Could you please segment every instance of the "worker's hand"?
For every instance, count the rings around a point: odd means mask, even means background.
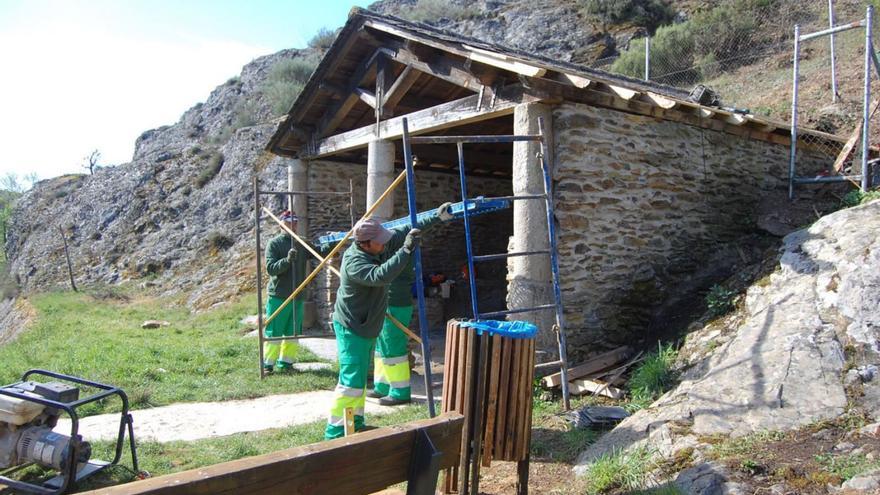
[[[290,249],[287,255],[287,260],[289,263],[293,263],[296,258],[296,252],[294,249]]]
[[[403,244],[403,250],[409,254],[413,253],[417,246],[419,245],[421,237],[421,229],[411,229],[407,234]]]
[[[438,216],[441,221],[446,221],[450,220],[454,217],[451,212],[452,202],[446,202],[439,206],[437,210],[438,210]]]

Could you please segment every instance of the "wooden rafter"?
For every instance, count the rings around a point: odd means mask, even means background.
[[[318,136],[324,136],[330,134],[342,121],[348,114],[361,97],[357,90],[363,80],[373,67],[377,59],[382,53],[380,48],[363,64],[357,70],[349,80],[347,87],[342,90],[344,97],[330,108],[316,126],[316,132]]]
[[[385,100],[383,107],[385,113],[389,116],[393,115],[394,109],[400,101],[417,81],[423,73],[415,69],[411,65],[407,65],[386,93]]]
[[[391,59],[437,78],[468,89],[477,92],[483,84],[481,80],[471,72],[467,61],[456,60],[449,56],[440,56],[428,61],[423,59],[415,52],[407,48],[402,44],[397,44],[397,48],[385,51]]]

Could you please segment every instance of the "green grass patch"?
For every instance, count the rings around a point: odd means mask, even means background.
[[[880,461],[867,459],[864,455],[856,455],[852,454],[836,455],[830,453],[815,455],[815,459],[825,472],[844,481],[848,480],[860,474],[880,467]]]
[[[841,206],[845,208],[850,207],[857,206],[876,199],[880,199],[880,190],[875,190],[864,192],[860,190],[853,190],[846,194],[841,201]]]
[[[747,457],[753,454],[758,447],[769,443],[783,440],[785,437],[785,433],[776,431],[764,431],[740,437],[730,438],[725,436],[713,437],[706,437],[701,440],[712,445],[708,452],[708,456],[712,459],[722,459],[742,457]]]
[[[629,381],[631,400],[627,407],[632,412],[648,407],[656,399],[671,388],[677,378],[673,368],[677,355],[677,350],[670,344],[665,346],[658,343],[658,350],[647,357],[634,371]]]
[[[711,287],[705,298],[707,309],[711,317],[717,317],[725,315],[734,309],[734,304],[735,292],[722,286],[716,284]]]
[[[126,293],[109,295],[100,291],[92,294],[55,292],[36,295],[29,299],[38,314],[35,322],[13,342],[0,348],[0,383],[16,382],[23,372],[32,368],[43,368],[114,385],[126,391],[135,409],[181,402],[218,401],[332,388],[336,381],[336,372],[332,370],[276,375],[260,380],[258,374],[258,344],[256,338],[244,336],[240,319],[255,310],[255,296],[251,296],[206,313],[194,314],[172,300],[128,298]],[[81,414],[92,414],[118,411],[118,401],[109,399],[81,408]],[[169,321],[172,325],[155,329],[141,329],[141,323],[152,319]],[[312,353],[301,347],[296,361],[318,361]]]
[[[590,465],[584,477],[587,480],[585,490],[587,494],[592,495],[604,494],[616,490],[644,490],[647,483],[650,472],[654,469],[655,465],[652,459],[654,453],[646,447],[641,447],[627,453],[618,451],[600,457]]]

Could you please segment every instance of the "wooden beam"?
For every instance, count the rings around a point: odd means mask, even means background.
[[[469,51],[468,59],[505,70],[531,77],[540,77],[546,75],[547,69],[535,66],[503,54],[467,45],[462,45]]]
[[[375,96],[374,101],[375,119],[378,124],[383,116],[383,110],[385,98],[386,86],[386,76],[389,69],[389,63],[387,58],[382,56],[377,59],[376,64]]]
[[[595,82],[590,79],[576,75],[565,73],[558,73],[555,77],[555,79],[561,82],[569,84],[581,89],[586,88],[593,84]]]
[[[844,145],[834,163],[832,168],[833,172],[838,173],[842,171],[844,163],[848,161],[855,147],[856,143],[860,139],[863,125],[861,121],[864,119],[859,119],[859,122],[847,141]],[[880,99],[874,100],[869,108],[869,120],[874,114],[880,105]]]
[[[273,495],[279,493],[303,494],[342,493],[349,495],[370,494],[407,480],[417,430],[424,430],[437,450],[441,451],[440,470],[458,465],[464,417],[452,411],[433,418],[359,433],[351,436],[247,458],[88,492],[92,495],[205,495],[209,494],[246,495]]]
[[[329,109],[324,116],[316,126],[315,134],[319,137],[330,134],[344,119],[355,105],[361,98],[357,91],[361,83],[372,68],[378,57],[382,54],[381,49],[377,49],[369,59],[363,64],[358,69],[349,80],[346,88],[342,90],[343,98]]]
[[[578,379],[573,381],[569,382],[569,390],[572,395],[583,395],[588,393],[601,395],[602,396],[617,400],[623,397],[623,391],[607,383],[586,379]]]
[[[317,159],[366,146],[375,136],[380,135],[385,139],[395,139],[402,136],[402,118],[408,118],[410,133],[414,135],[435,131],[479,121],[495,118],[499,116],[512,114],[515,106],[522,103],[539,101],[542,99],[526,92],[522,86],[514,85],[501,89],[495,97],[494,107],[484,103],[483,108],[477,108],[478,95],[474,95],[402,116],[389,119],[378,124],[373,124],[319,140],[313,150],[302,158],[307,159]]]
[[[482,81],[471,72],[467,62],[453,59],[449,54],[444,53],[430,61],[424,59],[414,52],[408,49],[401,43],[397,43],[394,48],[386,52],[390,58],[402,64],[411,66],[415,69],[458,86],[464,87],[477,93],[483,85]]]
[[[364,89],[360,88],[355,88],[354,92],[359,98],[362,101],[371,107],[376,110],[377,106],[376,96],[372,93]]]
[[[666,110],[669,110],[675,108],[680,104],[676,101],[655,93],[647,92],[642,95],[646,100]]]
[[[408,91],[417,81],[423,73],[414,69],[411,65],[407,65],[386,93],[383,108],[386,116],[392,116],[395,108]]]
[[[628,101],[634,98],[640,92],[631,89],[613,85],[609,84],[606,86],[616,95],[624,100]]]
[[[728,123],[733,125],[740,126],[744,124],[749,121],[745,115],[734,113],[732,113],[725,116],[723,120]]]
[[[629,357],[632,352],[631,348],[625,346],[607,352],[594,357],[583,363],[568,370],[568,377],[570,382],[577,379],[603,370],[611,367]],[[547,387],[553,387],[562,384],[561,373],[557,372],[543,378],[543,384]]]

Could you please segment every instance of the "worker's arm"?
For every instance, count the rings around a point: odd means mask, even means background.
[[[268,274],[272,276],[277,276],[286,272],[290,269],[291,263],[288,257],[288,251],[283,249],[284,246],[279,242],[274,239],[267,245],[265,254],[266,262],[266,269]]]
[[[390,285],[408,265],[412,254],[419,244],[421,232],[419,229],[412,229],[407,235],[401,248],[384,263],[377,265],[361,257],[352,259],[346,270],[349,277],[356,282],[364,285],[377,287]]]
[[[441,205],[424,218],[418,221],[418,228],[424,230],[442,221],[447,221],[452,219],[451,208],[452,203],[447,202]],[[386,249],[394,250],[401,247],[407,234],[411,228],[410,226],[405,226],[391,229],[393,236],[386,245]]]

